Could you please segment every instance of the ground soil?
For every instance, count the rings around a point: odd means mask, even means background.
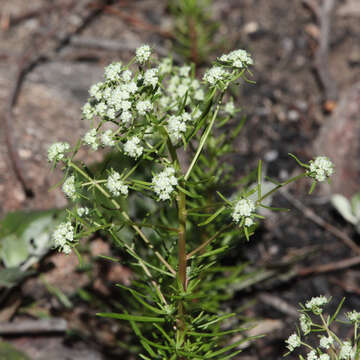
[[[292,152],[305,161],[318,154],[333,155],[338,170],[332,186],[322,184],[311,197],[306,194],[310,183],[303,181],[290,189],[292,195],[324,219],[356,241],[360,240],[352,228],[329,205],[330,194],[338,191],[350,197],[359,190],[359,171],[360,43],[360,3],[356,0],[338,0],[331,21],[328,68],[338,93],[334,108],[324,108],[326,93],[319,84],[313,62],[322,33],[314,13],[299,0],[213,0],[212,16],[220,25],[213,40],[215,49],[208,62],[223,52],[235,48],[247,48],[256,60],[253,70],[256,85],[248,84],[240,89],[239,103],[249,118],[236,144],[237,152],[231,158],[236,167],[236,174],[239,178],[255,167],[258,159],[263,159],[269,176],[282,180],[296,173],[296,163],[287,155]],[[56,172],[51,173],[46,158],[47,148],[52,142],[65,140],[74,143],[86,130],[88,125],[81,119],[81,108],[91,84],[101,80],[104,65],[116,60],[129,61],[135,48],[143,43],[149,43],[162,54],[172,53],[172,40],[163,34],[172,31],[173,20],[163,0],[114,1],[113,7],[120,9],[118,13],[103,12],[94,17],[75,37],[80,41],[62,44],[60,49],[55,51],[61,37],[73,31],[93,8],[96,2],[86,1],[2,0],[0,6],[0,113],[2,126],[20,63],[41,55],[46,59],[35,61],[35,67],[27,75],[15,107],[10,129],[0,128],[0,215],[18,209],[44,209],[64,207],[67,203],[60,190],[48,191],[62,176]],[[255,297],[258,301],[246,315],[264,319],[262,330],[270,334],[245,350],[238,359],[279,359],[285,351],[283,341],[295,328],[294,306],[312,296],[320,294],[332,295],[336,302],[346,295],[345,309],[360,309],[360,267],[356,266],[342,270],[294,278],[279,278],[237,293],[234,301],[240,305]],[[17,308],[25,307],[27,298],[35,296],[39,308],[68,320],[76,336],[69,341],[62,336],[42,337],[15,337],[8,339],[35,359],[59,359],[104,359],[121,358],[115,344],[119,325],[99,322],[92,316],[98,309],[79,303],[74,314],[64,309],[37,278],[32,278],[12,294],[0,314],[15,300],[21,298]],[[297,267],[302,269],[345,259],[355,255],[339,238],[314,222],[282,195],[277,195],[272,202],[293,209],[290,213],[271,215],[248,246],[245,257],[258,266],[279,265],[295,254],[300,257]],[[79,286],[88,286],[90,282],[102,297],[106,299],[109,289],[100,282],[76,272],[75,258],[54,254],[42,266],[47,280],[69,294],[74,290],[72,279]],[[14,171],[13,161],[8,156],[6,137],[10,137],[18,154],[21,171],[34,193],[33,197],[26,196]],[[126,283],[130,276],[125,268],[116,266],[105,270],[113,283],[119,278]],[[120,45],[104,49],[84,45],[89,38]],[[111,250],[98,238],[92,245],[93,254],[105,253]],[[41,8],[38,15],[12,23],[11,19]],[[93,154],[79,154],[84,160],[95,160]],[[12,320],[21,322],[22,315],[15,312]],[[96,267],[97,274],[101,274],[105,265],[100,263]],[[46,266],[50,264],[58,271],[56,276]],[[126,343],[127,333],[120,338]]]

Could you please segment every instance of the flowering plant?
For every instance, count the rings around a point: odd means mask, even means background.
[[[332,174],[332,163],[319,157],[309,165],[298,162],[305,168],[304,172],[282,183],[276,183],[268,193],[262,194],[261,160],[258,167],[257,184],[253,187],[245,187],[229,199],[229,175],[232,169],[218,159],[231,151],[230,143],[240,132],[243,120],[231,131],[221,132],[221,128],[236,120],[237,109],[233,101],[226,93],[230,86],[247,79],[253,60],[245,50],[236,50],[217,59],[212,67],[206,71],[201,82],[195,78],[194,66],[175,66],[170,57],[159,61],[153,60],[150,46],[145,45],[137,49],[135,58],[128,64],[114,63],[105,68],[105,80],[92,86],[89,99],[83,108],[83,117],[90,122],[91,128],[72,150],[68,143],[56,143],[49,148],[49,160],[55,164],[62,162],[65,175],[62,188],[65,194],[74,204],[67,220],[56,229],[53,236],[55,246],[65,253],[76,251],[80,239],[96,231],[106,233],[122,251],[133,259],[133,268],[138,280],[133,287],[121,287],[133,296],[138,305],[130,314],[127,309],[122,313],[100,313],[99,315],[128,321],[139,338],[146,353],[139,356],[143,359],[229,359],[241,351],[237,348],[246,338],[227,344],[222,338],[243,329],[225,330],[223,322],[235,314],[227,314],[222,306],[218,286],[226,287],[227,281],[214,281],[218,256],[226,251],[232,243],[242,238],[249,240],[262,217],[258,212],[260,207],[267,207],[263,201],[284,185],[306,176],[320,182]],[[99,175],[94,175],[87,166],[76,161],[75,157],[81,145],[89,147],[89,151],[96,151],[101,147],[108,148],[130,159],[130,167],[124,167],[119,163],[108,165]],[[147,208],[141,214],[137,213],[134,204]],[[154,325],[149,333],[145,333],[148,323]],[[139,65],[137,71],[132,70],[135,62]]]
[[[302,346],[308,349],[306,357],[306,360],[358,360],[360,357],[360,337],[358,333],[358,329],[360,324],[360,313],[354,310],[345,314],[346,321],[343,321],[343,323],[354,326],[353,339],[341,340],[339,336],[331,328],[332,323],[336,320],[344,301],[344,298],[338,306],[334,314],[326,316],[323,314],[324,308],[330,301],[331,299],[324,296],[318,296],[311,299],[301,306],[299,321],[300,321],[300,328],[297,333],[293,333],[286,341],[289,352],[286,355],[292,352],[297,348]],[[302,338],[307,336],[312,333],[317,333],[318,340],[315,345],[311,345],[306,342]],[[314,320],[316,316],[320,318],[319,323]],[[299,354],[299,359],[304,360],[305,358]]]

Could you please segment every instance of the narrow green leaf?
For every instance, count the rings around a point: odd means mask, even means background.
[[[161,323],[166,322],[164,318],[155,317],[143,316],[132,315],[128,314],[108,313],[97,313],[96,315],[101,317],[112,318],[122,320],[132,321],[141,322],[157,322]]]
[[[227,207],[223,206],[220,208],[213,214],[209,217],[203,222],[197,225],[199,226],[203,226],[209,224],[211,222],[225,210],[226,208]]]

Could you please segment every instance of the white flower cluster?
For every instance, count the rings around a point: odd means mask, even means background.
[[[207,82],[211,85],[215,85],[220,82],[225,83],[229,76],[229,74],[226,70],[219,66],[213,66],[212,68],[208,69],[205,73],[203,77],[203,80]]]
[[[146,45],[143,45],[137,49],[136,52],[136,60],[139,62],[137,63],[143,64],[149,60],[151,53],[151,51],[150,46]]]
[[[49,147],[48,152],[48,159],[50,162],[62,160],[64,158],[64,154],[70,149],[70,145],[68,143],[64,142],[56,142]]]
[[[52,236],[54,243],[55,247],[57,247],[66,254],[68,254],[71,252],[71,248],[68,242],[72,242],[74,239],[74,228],[71,223],[70,221],[59,224],[58,226],[55,230]]]
[[[295,333],[289,336],[289,337],[285,342],[288,344],[287,347],[291,353],[297,346],[298,348],[301,344],[301,341],[299,336]]]
[[[147,70],[144,75],[144,84],[147,86],[151,86],[154,88],[155,88],[159,80],[158,76],[158,72],[159,70],[155,68],[153,68]]]
[[[305,314],[301,314],[299,318],[300,323],[300,327],[302,331],[304,334],[305,335],[309,333],[311,329],[311,319],[306,316]]]
[[[250,54],[246,51],[242,49],[238,49],[233,51],[228,54],[226,54],[222,55],[219,59],[221,62],[225,62],[236,68],[241,69],[248,66],[253,64],[253,60]]]
[[[150,100],[146,100],[142,101],[139,101],[136,105],[136,109],[140,115],[144,115],[148,112],[152,110],[153,106]]]
[[[63,184],[62,189],[65,195],[72,200],[76,200],[77,197],[75,183],[75,177],[76,176],[72,175],[65,180]]]
[[[89,209],[86,207],[79,207],[77,210],[77,215],[80,217],[87,216],[89,213]]]
[[[105,79],[111,81],[119,81],[122,70],[122,66],[121,62],[115,62],[117,63],[113,63],[107,66],[104,71],[105,73]]]
[[[178,181],[175,175],[175,170],[171,167],[167,167],[167,168],[158,174],[154,176],[152,182],[152,186],[154,191],[158,196],[160,200],[166,200],[170,199],[171,194],[174,190],[174,186],[178,185]]]
[[[334,339],[330,336],[326,337],[327,336],[322,336],[320,339],[320,347],[324,348],[325,349],[329,349],[332,344],[334,343]]]
[[[106,185],[112,195],[117,196],[121,195],[120,194],[120,193],[125,196],[128,195],[128,187],[121,179],[121,177],[119,173],[115,171],[114,171],[108,176]]]
[[[115,146],[115,140],[113,138],[113,132],[110,128],[103,133],[101,137],[101,141],[104,146],[108,146],[111,147]]]
[[[341,349],[339,355],[339,360],[348,360],[353,359],[354,355],[355,355],[351,341],[344,341],[344,342],[341,347]]]
[[[94,151],[98,149],[99,144],[97,142],[97,134],[96,129],[92,129],[88,131],[83,138],[84,143],[90,146]]]
[[[311,298],[310,300],[306,302],[305,307],[310,310],[315,314],[320,314],[322,311],[321,307],[327,304],[327,303],[331,300],[322,295],[320,296]]]
[[[307,360],[330,360],[330,358],[328,354],[320,354],[322,355],[318,356],[316,350],[311,350],[307,355]]]
[[[348,320],[355,323],[355,322],[360,323],[360,312],[355,311],[355,310],[352,311],[347,313],[346,316]]]
[[[224,107],[224,112],[232,116],[235,114],[235,106],[233,100],[231,100],[227,102]]]
[[[191,116],[189,113],[185,112],[183,114],[178,116],[174,115],[169,117],[167,128],[168,133],[172,141],[172,142],[176,143],[186,131],[186,126],[188,121],[191,120]]]
[[[124,153],[127,155],[136,159],[142,155],[144,148],[140,145],[140,139],[136,136],[135,136],[131,138],[124,144]]]
[[[316,160],[311,160],[310,163],[310,174],[308,174],[316,180],[320,182],[324,181],[334,173],[334,167],[333,163],[326,157],[324,156],[320,156],[315,159]]]
[[[242,221],[244,218],[244,225],[247,227],[251,226],[254,223],[251,217],[253,214],[255,210],[255,202],[249,199],[242,199],[237,202],[233,208],[232,217],[234,221],[234,222],[238,223]]]

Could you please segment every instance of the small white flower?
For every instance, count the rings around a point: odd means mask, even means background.
[[[93,106],[88,102],[86,103],[85,103],[82,109],[82,113],[84,118],[88,120],[90,120],[94,117],[95,113],[95,110]]]
[[[195,79],[191,81],[191,87],[195,90],[199,89],[200,88],[200,84],[199,80]]]
[[[152,110],[152,102],[151,104],[150,100],[145,100],[143,101],[139,101],[136,106],[136,108],[138,112],[140,115],[145,115],[147,111],[148,112]]]
[[[183,77],[188,77],[191,69],[191,67],[186,65],[179,68],[179,75]]]
[[[288,344],[287,347],[290,351],[293,351],[295,348],[300,346],[300,340],[299,336],[295,333],[291,335],[290,335],[288,339],[285,342]]]
[[[128,186],[119,178],[121,177],[119,173],[115,171],[113,171],[108,177],[106,185],[112,195],[117,196],[121,195],[120,194],[120,193],[125,196],[128,195]]]
[[[121,77],[124,82],[130,82],[130,81],[132,77],[132,72],[130,70],[126,70],[122,73]]]
[[[244,226],[249,227],[253,225],[254,223],[253,219],[249,217],[247,218],[245,218],[244,225]]]
[[[89,209],[86,207],[81,207],[77,209],[77,213],[79,217],[87,216],[89,213]]]
[[[141,64],[143,64],[150,59],[151,51],[150,46],[146,45],[142,45],[141,47],[137,48],[136,53],[136,60]]]
[[[174,187],[178,184],[177,178],[175,176],[175,170],[171,167],[169,167],[164,170],[158,174],[154,176],[152,182],[152,186],[154,191],[158,196],[160,200],[166,200],[170,199],[170,194],[174,191]]]
[[[72,176],[70,176],[65,180],[63,184],[62,189],[65,195],[72,200],[75,200],[77,197],[75,183],[75,178],[73,174]]]
[[[65,152],[69,151],[70,147],[70,146],[68,143],[64,142],[58,142],[51,145],[48,150],[48,160],[51,162],[55,161],[54,160],[58,161],[63,159],[64,157]]]
[[[97,139],[96,135],[97,137],[96,129],[90,129],[85,135],[83,139],[83,140],[87,145],[92,146],[90,147],[94,150],[97,150],[99,145],[98,146]]]
[[[194,95],[194,99],[198,101],[203,101],[205,97],[204,91],[203,89],[199,89],[195,91]]]
[[[228,114],[233,116],[235,113],[235,108],[234,103],[231,99],[231,101],[227,102],[224,107],[224,109],[225,113],[229,113]]]
[[[304,334],[305,335],[309,333],[311,329],[311,321],[305,314],[301,314],[299,319],[300,321],[300,327],[302,331]]]
[[[310,176],[314,178],[316,180],[320,182],[324,181],[334,173],[334,166],[333,164],[327,157],[323,156],[318,156],[315,160],[311,160],[310,163]]]
[[[98,103],[95,107],[95,111],[96,115],[100,116],[101,117],[105,116],[107,112],[107,104],[106,106],[105,102],[102,102]]]
[[[311,298],[310,300],[306,302],[305,306],[307,309],[311,309],[315,314],[320,314],[322,311],[321,307],[327,304],[330,300],[331,299],[327,299],[325,296],[321,295],[321,296]]]
[[[104,84],[100,82],[91,86],[90,90],[89,91],[90,96],[91,96],[97,99],[97,100],[101,100],[102,96],[103,96],[103,92],[102,92],[101,88],[103,85]]]
[[[167,74],[171,72],[172,64],[172,60],[169,58],[164,58],[160,64],[159,67],[159,73],[162,75]]]
[[[151,86],[154,88],[155,88],[157,84],[159,79],[158,76],[158,69],[154,68],[146,71],[144,75],[144,84],[147,86]]]
[[[120,79],[120,75],[122,70],[122,66],[121,62],[116,62],[118,63],[113,63],[109,65],[105,68],[105,76],[106,80],[113,81],[119,81]]]
[[[123,86],[124,90],[128,93],[131,94],[135,94],[137,92],[138,88],[137,83],[136,85],[135,81],[132,81],[128,83]]]
[[[318,358],[317,354],[315,350],[311,350],[307,355],[307,360],[318,360]]]
[[[225,54],[220,57],[219,60],[225,62],[230,62],[230,64],[234,67],[241,69],[241,68],[246,67],[253,64],[253,60],[250,55],[247,51],[240,49],[239,50],[235,50],[229,53],[230,54]]]
[[[217,66],[214,66],[206,71],[204,75],[203,79],[211,85],[214,85],[221,81],[222,82],[223,82],[227,79],[228,75],[228,72],[221,67]]]
[[[140,144],[140,139],[136,136],[135,136],[131,138],[124,144],[124,151],[127,155],[136,159],[137,158],[143,153],[143,148]]]
[[[108,109],[106,114],[109,119],[114,120],[116,116],[116,113],[114,109],[112,108],[110,108]]]
[[[319,360],[330,360],[330,358],[328,354],[321,354],[319,358]]]
[[[186,132],[186,123],[181,116],[176,116],[174,115],[170,117],[168,121],[167,130],[172,141],[175,142],[180,139],[182,135]]]
[[[240,199],[235,205],[233,209],[232,216],[233,220],[237,223],[239,223],[243,217],[250,218],[253,213],[255,210],[255,204],[252,200],[248,199]]]
[[[124,106],[124,102],[128,100],[130,98],[130,94],[129,93],[125,87],[120,87],[119,85],[113,92],[109,102],[110,102],[111,105],[113,105],[116,111],[122,110]],[[131,107],[131,102],[130,105]]]
[[[183,83],[182,83],[177,86],[176,91],[177,95],[181,98],[185,96],[186,92],[189,90],[189,86]]]
[[[124,111],[120,116],[120,118],[124,124],[126,124],[130,122],[131,122],[132,118],[132,113],[129,111]]]
[[[74,228],[72,225],[70,221],[66,222],[64,222],[58,225],[58,226],[53,233],[52,237],[54,242],[55,247],[63,247],[66,243],[68,241],[72,242],[74,239]]]
[[[341,349],[339,354],[339,358],[340,360],[344,359],[345,360],[350,359],[353,357],[354,353],[353,348],[352,350],[352,345],[350,341],[344,341],[343,346],[342,344]]]
[[[101,141],[104,146],[108,146],[110,147],[115,146],[115,140],[113,140],[113,132],[110,128],[103,133],[101,137]]]
[[[67,255],[70,254],[72,249],[70,248],[72,247],[67,244],[65,244],[62,248],[62,252]]]
[[[331,336],[327,337],[326,336],[322,336],[320,339],[320,347],[324,348],[325,349],[329,349],[332,344],[333,344],[334,340]]]
[[[346,316],[349,321],[354,322],[360,322],[360,312],[356,312],[354,309],[353,311],[346,313]]]

